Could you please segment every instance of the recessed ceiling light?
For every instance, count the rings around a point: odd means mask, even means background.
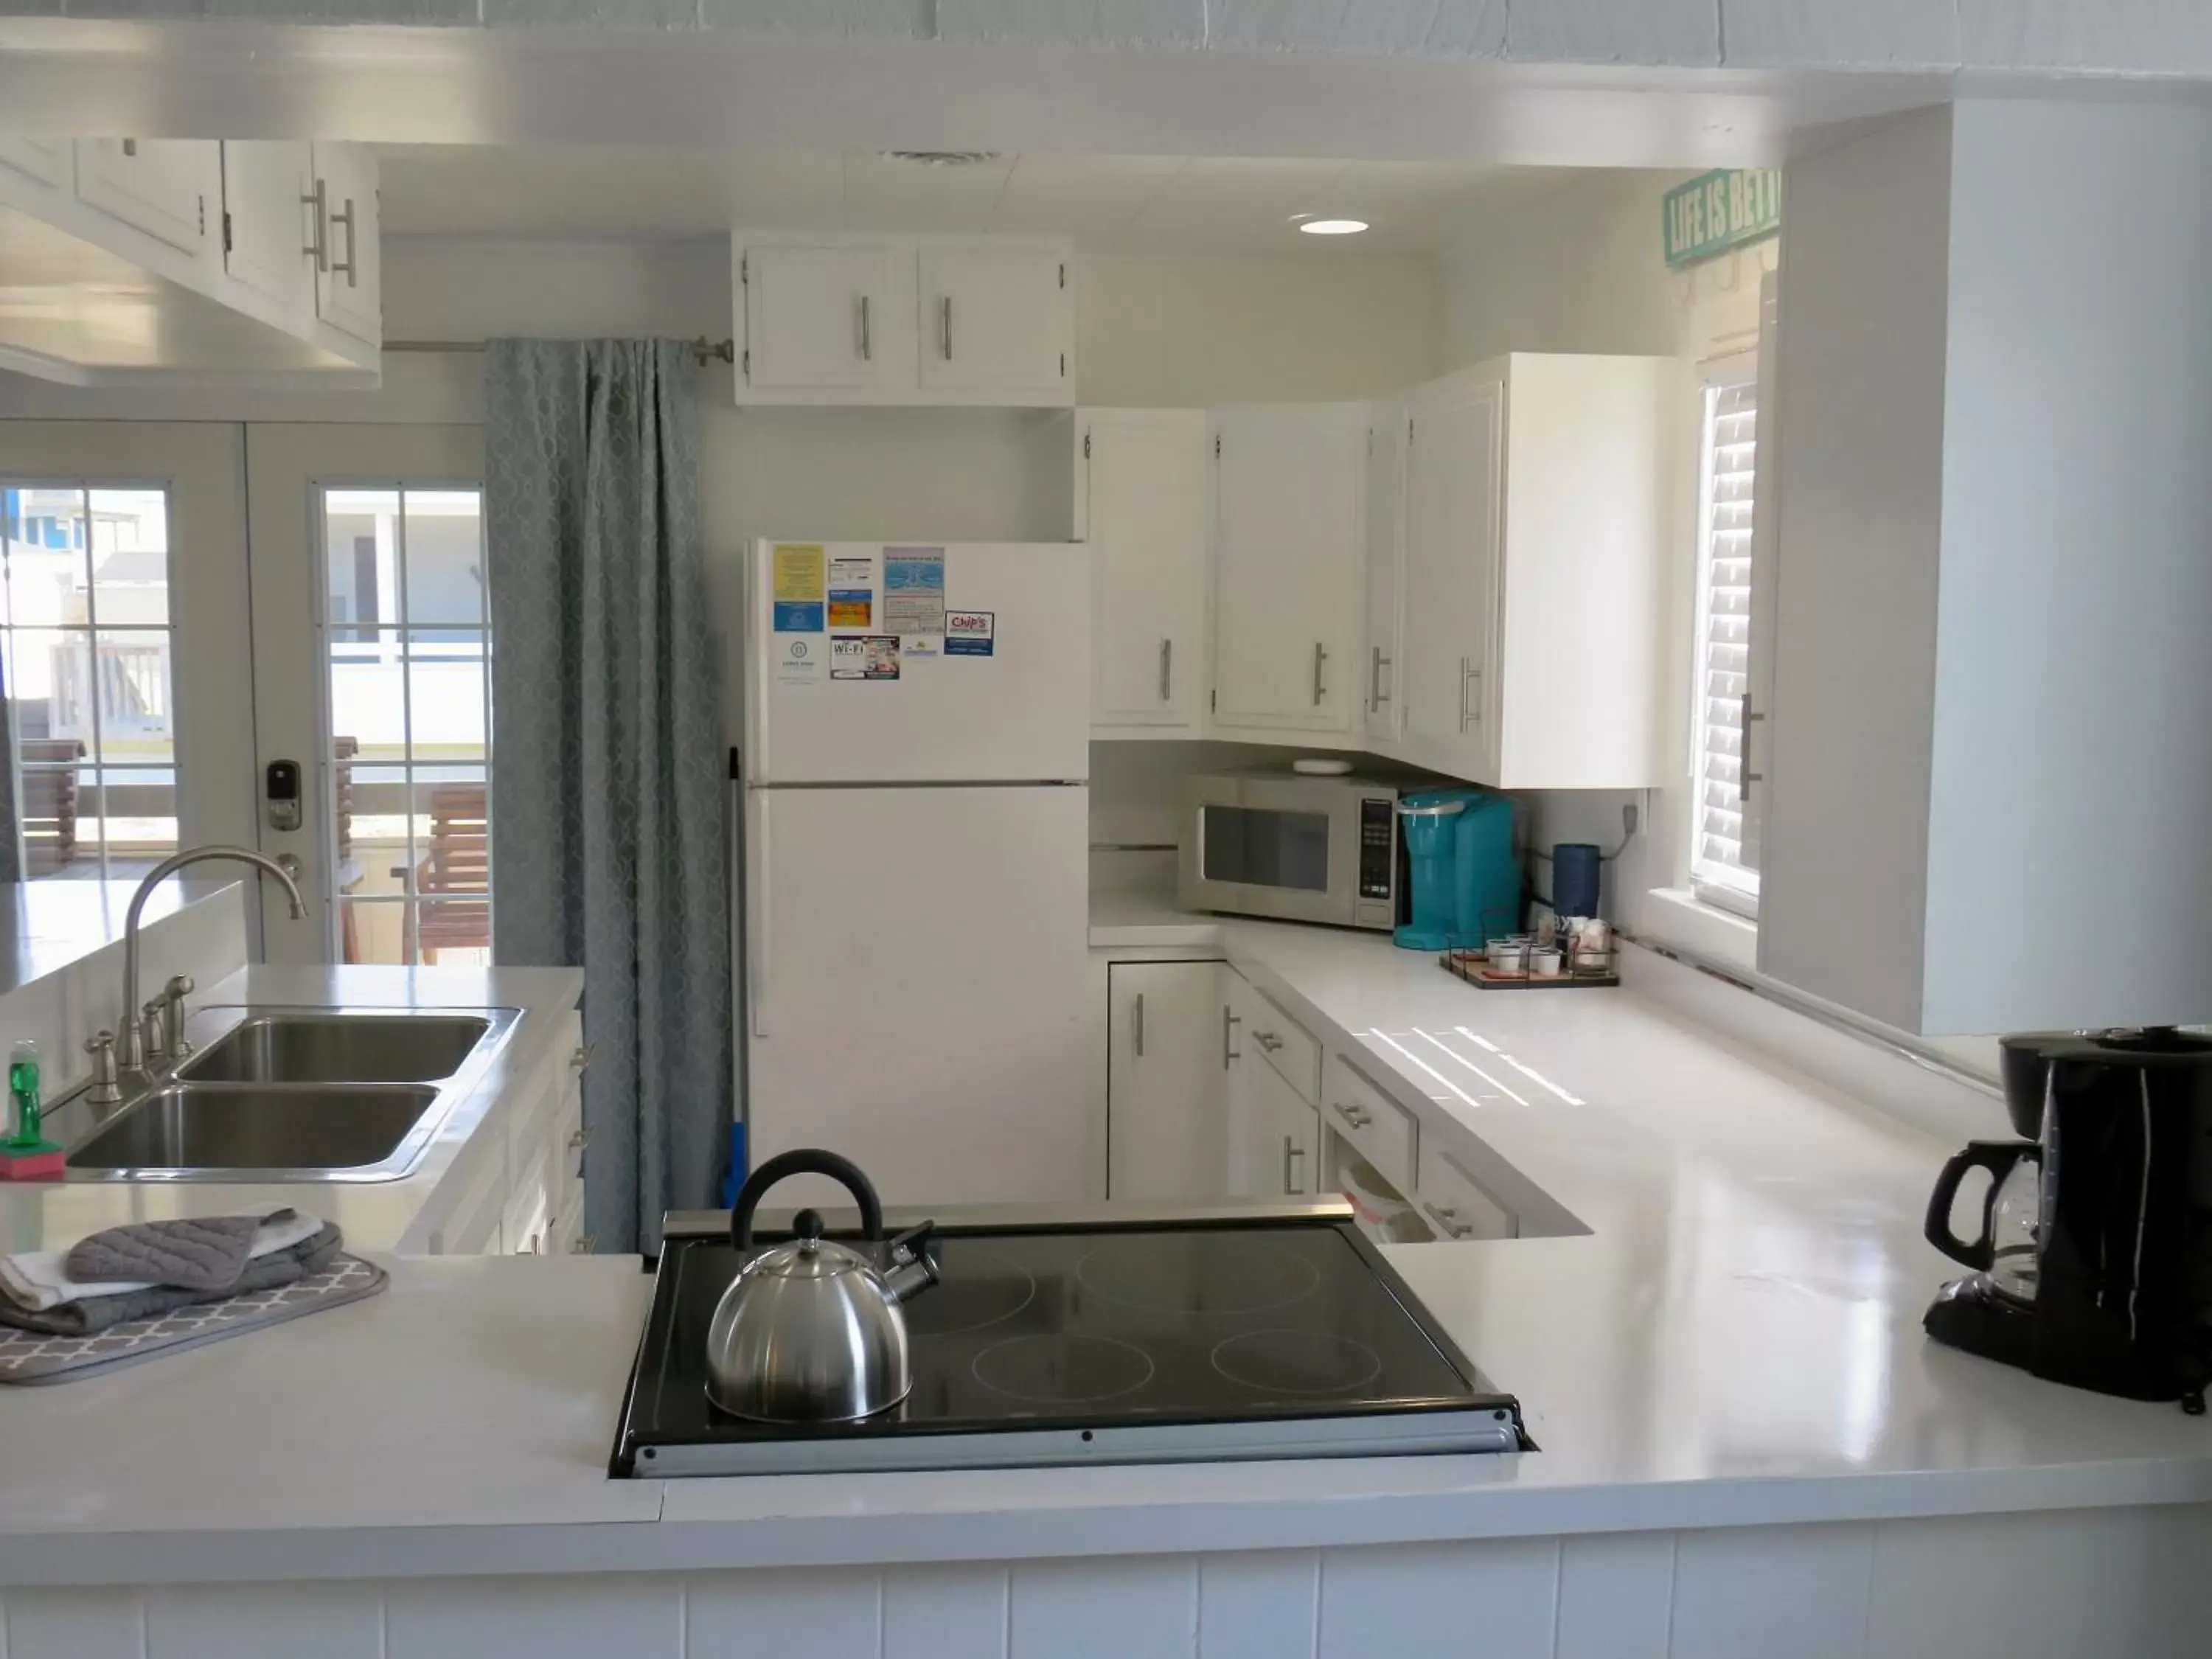
[[[1368,222],[1354,218],[1335,217],[1307,217],[1295,222],[1302,233],[1316,235],[1347,235],[1364,232],[1370,228]]]

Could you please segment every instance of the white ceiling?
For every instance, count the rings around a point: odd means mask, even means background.
[[[1560,170],[1476,163],[1085,155],[1006,155],[967,166],[935,167],[866,152],[739,152],[592,146],[509,147],[381,145],[383,230],[398,235],[678,239],[711,235],[738,225],[787,229],[935,233],[1063,233],[1094,251],[1257,252],[1344,249],[1399,252],[1433,251],[1472,215],[1553,188],[1568,176]],[[1298,234],[1291,219],[1299,214],[1365,218],[1373,228],[1355,238],[1315,238]]]

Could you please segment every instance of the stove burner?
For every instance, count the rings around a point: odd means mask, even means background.
[[[1134,1234],[1106,1241],[1082,1258],[1075,1272],[1078,1282],[1103,1299],[1126,1306],[1180,1315],[1253,1314],[1285,1306],[1314,1292],[1321,1279],[1312,1263],[1269,1242],[1229,1234]]]
[[[996,1393],[1036,1403],[1070,1404],[1103,1401],[1133,1391],[1152,1380],[1154,1362],[1141,1349],[1114,1339],[1092,1335],[1047,1334],[1010,1337],[978,1353],[971,1368],[976,1381]]]
[[[916,1335],[957,1335],[983,1329],[1016,1316],[1034,1301],[1036,1292],[1036,1278],[1025,1269],[996,1253],[963,1243],[957,1261],[941,1281],[904,1307],[909,1332]]]
[[[1231,1381],[1272,1393],[1310,1395],[1349,1393],[1373,1381],[1382,1370],[1382,1358],[1366,1345],[1328,1332],[1267,1328],[1231,1337],[1215,1346],[1211,1358],[1216,1370]]]

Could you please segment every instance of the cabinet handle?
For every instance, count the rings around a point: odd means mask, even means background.
[[[1241,1017],[1236,1016],[1225,1004],[1223,1010],[1222,1063],[1224,1069],[1241,1058],[1241,1054],[1232,1048],[1233,1030],[1241,1021]]]
[[[331,269],[327,226],[327,180],[319,178],[314,180],[312,191],[299,199],[313,211],[311,239],[302,252],[314,260],[317,272],[327,274]]]
[[[1470,659],[1462,657],[1460,690],[1459,730],[1464,733],[1471,724],[1480,725],[1481,715],[1479,702],[1469,696],[1470,682],[1479,684],[1482,671],[1473,664]]]
[[[570,1246],[570,1254],[591,1254],[596,1252],[596,1235],[583,1234],[573,1240]]]
[[[1284,1136],[1283,1188],[1285,1195],[1304,1195],[1303,1164],[1305,1152],[1294,1136]],[[1293,1175],[1294,1168],[1299,1172]]]
[[[1382,690],[1382,672],[1393,665],[1392,659],[1377,646],[1371,648],[1370,712],[1377,712],[1382,705],[1391,701],[1390,694]]]
[[[1136,1057],[1142,1058],[1145,1053],[1145,994],[1139,992],[1134,999],[1133,1016],[1133,1051]]]
[[[1328,655],[1322,641],[1316,641],[1314,649],[1312,693],[1312,703],[1317,708],[1322,702],[1325,695],[1323,674],[1323,666]]]
[[[952,299],[949,295],[940,298],[940,332],[942,356],[948,363],[953,357]]]
[[[1265,1052],[1273,1053],[1282,1048],[1284,1040],[1273,1031],[1255,1031],[1255,1038]]]
[[[569,1063],[572,1069],[580,1074],[588,1070],[595,1059],[596,1043],[586,1043],[574,1052]]]
[[[1475,1231],[1473,1224],[1459,1221],[1455,1208],[1449,1206],[1439,1206],[1424,1201],[1421,1209],[1452,1238],[1463,1238],[1472,1236]]]
[[[346,229],[346,259],[342,263],[333,261],[328,269],[334,274],[342,272],[346,277],[348,289],[357,288],[357,226],[354,198],[346,198],[344,211],[331,215],[332,223],[343,225]]]
[[[1164,703],[1171,700],[1172,672],[1172,638],[1161,641],[1159,674],[1159,697]]]
[[[1747,805],[1752,799],[1752,784],[1764,781],[1763,775],[1750,769],[1752,723],[1765,719],[1765,714],[1753,712],[1750,690],[1747,689],[1740,697],[1740,803]]]
[[[872,347],[870,307],[870,296],[863,293],[859,300],[860,355],[864,362],[872,361]]]
[[[589,1128],[580,1127],[572,1133],[566,1142],[570,1150],[581,1151],[589,1146],[592,1137],[592,1133]]]
[[[1351,1127],[1356,1129],[1363,1129],[1373,1122],[1372,1115],[1363,1108],[1350,1103],[1334,1103],[1334,1108]]]

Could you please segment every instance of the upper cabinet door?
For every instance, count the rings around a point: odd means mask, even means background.
[[[76,140],[78,197],[84,204],[187,252],[198,253],[213,246],[211,229],[217,222],[222,196],[221,145],[218,141],[116,138]]]
[[[313,208],[313,153],[308,143],[294,141],[225,142],[222,145],[223,209],[226,217],[225,270],[235,280],[265,298],[308,319],[314,315],[317,231]]]
[[[1501,381],[1454,380],[1415,402],[1409,412],[1405,479],[1403,675],[1403,732],[1407,757],[1455,775],[1492,783],[1497,780],[1497,627],[1504,390]]]
[[[383,331],[380,298],[378,171],[374,153],[364,144],[317,143],[312,147],[315,184],[321,193],[322,252],[317,258],[317,313],[322,321],[369,343],[380,345]]]
[[[1373,406],[1368,425],[1366,504],[1366,653],[1362,663],[1364,736],[1372,747],[1395,744],[1401,735],[1403,654],[1401,597],[1403,586],[1403,524],[1407,416],[1406,403],[1395,399]]]
[[[1361,562],[1367,410],[1364,404],[1269,406],[1222,411],[1216,415],[1215,725],[1349,734],[1362,686]]]
[[[1065,252],[1048,246],[923,246],[919,254],[921,352],[920,380],[924,388],[1027,394],[1024,401],[1064,400],[1072,329]]]
[[[828,244],[815,246],[744,246],[738,250],[746,355],[740,369],[748,387],[766,390],[888,389],[915,385],[915,357],[910,307],[901,302],[910,287],[911,254],[902,256],[889,244]]]
[[[45,185],[62,185],[69,153],[69,140],[11,137],[0,138],[0,165]]]
[[[1197,732],[1203,714],[1206,674],[1203,659],[1206,554],[1209,526],[1207,421],[1202,410],[1085,410],[1077,423],[1077,474],[1085,503],[1085,537],[1092,550],[1093,730],[1133,727],[1147,737]]]

